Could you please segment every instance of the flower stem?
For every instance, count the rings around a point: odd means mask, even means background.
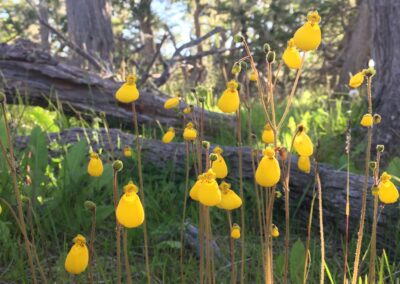
[[[184,257],[184,231],[185,229],[184,224],[185,220],[188,194],[189,178],[189,162],[190,158],[189,147],[189,142],[185,141],[186,151],[186,163],[185,188],[184,201],[182,217],[181,229],[180,244],[181,242],[180,255],[180,261],[181,279],[182,283],[185,283],[184,274],[184,267],[183,263]]]
[[[145,199],[143,181],[142,167],[141,154],[141,147],[140,143],[138,123],[136,107],[135,103],[133,101],[132,106],[133,119],[134,125],[136,142],[137,152],[138,171],[140,191],[140,195],[143,206],[145,209]],[[143,223],[144,241],[144,248],[146,268],[147,282],[149,284],[151,283],[151,276],[150,263],[148,251],[148,240],[147,223],[146,218]]]
[[[125,269],[127,281],[128,284],[132,284],[132,278],[129,261],[128,248],[128,239],[127,235],[128,231],[125,227],[123,230],[123,247],[124,253]]]
[[[287,283],[288,274],[289,254],[289,250],[290,228],[290,219],[289,196],[290,188],[289,183],[290,177],[290,173],[292,161],[292,155],[294,142],[296,137],[298,133],[298,129],[297,129],[292,139],[287,159],[288,163],[287,169],[285,173],[284,187],[285,195],[285,225],[286,223],[285,230],[285,245],[284,266],[284,270],[283,283]]]
[[[369,178],[369,166],[371,153],[372,135],[372,128],[369,126],[367,136],[367,144],[365,156],[365,173],[364,182],[362,192],[362,203],[359,229],[355,256],[353,276],[352,277],[352,284],[356,284],[358,279],[359,266],[360,258],[364,229],[366,210],[367,197],[367,193]],[[368,112],[372,114],[372,106],[371,85],[371,80],[372,79],[368,78]]]
[[[93,275],[94,265],[94,243],[95,239],[96,221],[96,208],[92,208],[94,209],[90,210],[92,214],[92,220],[90,237],[89,250],[89,279],[90,283],[94,283]]]
[[[376,248],[376,236],[377,232],[378,210],[378,204],[379,204],[377,195],[375,195],[374,198],[374,205],[373,220],[371,236],[370,257],[368,279],[370,283],[375,283],[375,270]],[[374,186],[377,186],[378,184],[379,169],[381,157],[381,152],[377,150],[376,159],[376,167],[374,170]]]
[[[3,101],[1,104],[3,115],[4,122],[6,127],[7,140],[9,148],[10,159],[11,165],[10,169],[13,183],[15,196],[17,204],[18,214],[19,221],[21,226],[21,229],[23,236],[26,253],[27,253],[29,266],[31,271],[32,281],[35,284],[37,283],[35,268],[31,251],[29,239],[27,234],[26,227],[20,194],[17,178],[17,171],[14,152],[13,145],[11,138],[11,133],[9,127],[6,111],[5,103]],[[7,157],[6,153],[3,153],[5,158]]]
[[[351,133],[350,122],[348,128],[346,135],[346,144],[347,166],[346,187],[346,220],[346,226],[345,245],[344,264],[343,273],[344,277],[343,280],[343,284],[347,284],[347,264],[348,260],[349,238],[349,226],[350,204],[350,160],[351,138]]]
[[[316,161],[315,166],[316,168],[317,166],[316,175],[316,180],[318,193],[319,205],[319,218],[320,232],[321,252],[321,262],[320,279],[320,283],[322,284],[324,283],[325,265],[325,250],[324,229],[323,222],[322,193],[322,188],[319,174],[317,162]]]
[[[308,274],[307,270],[308,266],[308,262],[310,258],[309,256],[310,252],[311,231],[312,225],[313,213],[314,209],[315,201],[317,194],[316,189],[315,191],[316,185],[314,185],[313,190],[313,195],[311,203],[308,221],[307,232],[307,239],[306,244],[305,257],[303,275],[303,284],[306,284],[307,282],[307,278]]]
[[[232,224],[231,213],[228,209],[227,211],[228,225],[228,230],[229,228],[228,234],[230,241],[230,253],[231,271],[231,279],[230,283],[232,284],[236,283],[236,277],[235,260],[234,241],[234,239],[230,236],[232,228]]]
[[[121,226],[119,223],[117,219],[116,220],[116,260],[117,280],[117,284],[121,284],[121,246],[120,242],[121,238]],[[118,192],[118,187],[117,172],[114,168],[113,173],[113,187],[114,203],[114,207],[115,211],[117,209],[119,193]]]

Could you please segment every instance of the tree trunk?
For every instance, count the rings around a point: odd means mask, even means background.
[[[49,37],[50,32],[49,30],[45,25],[41,24],[40,25],[40,35],[42,47],[46,50],[50,50],[50,46]],[[48,22],[48,17],[49,17],[48,13],[49,7],[48,9],[48,4],[47,0],[39,0],[39,14],[42,19],[47,22]]]
[[[358,5],[358,10],[357,17],[353,23],[350,23],[351,27],[345,34],[345,38],[342,43],[343,47],[342,54],[340,62],[341,68],[338,85],[338,90],[346,90],[348,85],[350,71],[353,75],[360,70],[367,67],[371,49],[371,23],[370,17],[371,17],[369,9],[368,0],[363,0]]]
[[[68,27],[68,32],[70,37],[78,46],[92,54],[96,54],[106,62],[111,63],[112,61],[112,54],[114,46],[112,26],[111,23],[111,4],[106,0],[66,0]]]
[[[144,46],[143,51],[143,63],[147,65],[153,57],[156,51],[152,26],[152,17],[151,4],[152,0],[141,0],[136,8],[135,4],[136,6],[135,1],[131,1],[132,9],[136,17],[138,17],[142,42]]]
[[[28,41],[21,41],[14,45],[0,44],[0,88],[5,89],[8,103],[20,103],[20,96],[25,103],[47,107],[51,104],[56,105],[60,103],[63,108],[64,112],[74,114],[73,110],[89,114],[103,112],[111,119],[125,126],[132,124],[132,114],[130,105],[118,104],[113,96],[122,83],[103,79],[97,75],[67,64],[63,64]],[[136,102],[139,123],[155,125],[161,124],[165,127],[173,126],[179,128],[183,127],[183,121],[177,114],[175,110],[164,110],[163,105],[167,96],[156,90],[140,89],[141,94],[140,99]],[[219,132],[222,124],[228,130],[234,128],[234,116],[229,116],[212,112],[205,111],[205,129],[210,136]],[[195,107],[194,113],[195,117],[200,117],[200,109]]]
[[[385,155],[392,157],[398,156],[400,152],[397,141],[398,141],[400,132],[400,51],[400,1],[396,0],[369,0],[370,5],[372,26],[373,45],[372,52],[376,65],[377,74],[373,79],[376,112],[382,116],[382,122],[377,128],[377,143],[385,145]]]
[[[324,219],[326,226],[338,229],[341,233],[345,232],[346,184],[347,173],[343,171],[338,171],[325,164],[319,164],[319,168],[323,191]],[[185,143],[173,143],[165,144],[158,140],[148,139],[141,139],[142,154],[145,165],[151,165],[152,171],[162,171],[166,169],[172,169],[178,176],[177,180],[184,180],[185,162]],[[293,155],[290,182],[290,199],[292,207],[292,216],[306,228],[310,205],[313,196],[314,170],[311,168],[311,174],[305,174],[297,169],[297,157]],[[378,232],[379,242],[389,250],[391,245],[399,234],[396,224],[398,215],[396,206],[386,206],[380,215]],[[361,189],[365,177],[355,174],[350,174],[350,229],[355,233],[359,219],[359,214],[361,206]],[[238,160],[237,147],[229,146],[220,146],[224,149],[223,156],[228,164],[229,172],[227,181],[232,183],[233,188],[237,188],[239,164]],[[114,152],[118,157],[122,157],[122,150],[125,145],[135,148],[135,137],[118,129],[109,129]],[[74,128],[57,133],[48,134],[49,141],[57,141],[63,145],[67,145],[81,140],[86,141],[84,130],[80,128]],[[254,194],[251,156],[251,148],[243,146],[243,177],[245,181],[244,189],[247,196]],[[101,148],[106,152],[111,152],[108,138],[105,129],[86,129],[89,139],[94,150]],[[17,145],[23,149],[28,143],[29,137],[17,137]],[[282,211],[284,200],[279,198],[276,204],[277,212]],[[372,207],[368,207],[367,216],[367,221],[372,221]],[[195,179],[193,167],[191,169],[191,178]],[[338,243],[344,235],[337,234]],[[368,194],[368,202],[372,202],[372,195]],[[248,214],[254,214],[255,210],[249,209]],[[318,215],[318,210],[313,210],[316,215]],[[374,183],[371,177],[370,186]],[[252,199],[246,198],[247,202]],[[366,233],[369,234],[368,227]],[[386,233],[390,230],[391,234]],[[56,155],[60,153],[52,153]]]

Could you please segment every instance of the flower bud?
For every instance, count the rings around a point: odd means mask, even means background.
[[[204,103],[205,101],[206,100],[202,97],[199,97],[199,101],[200,103]]]
[[[99,115],[103,120],[104,118],[105,120],[106,116],[105,112],[101,111]]]
[[[238,34],[234,36],[233,40],[237,43],[239,43],[243,41],[244,39],[244,37],[240,34]]]
[[[378,152],[382,152],[380,153],[384,152],[384,145],[380,144],[378,144],[376,148]]]
[[[84,202],[84,206],[86,210],[90,211],[94,211],[96,208],[96,204],[92,201],[88,200]]]
[[[281,191],[277,190],[276,192],[275,190],[275,198],[279,199],[283,196],[282,195]]]
[[[267,57],[267,62],[271,64],[275,62],[275,59],[276,55],[274,51],[269,51],[267,54],[266,59]]]
[[[265,53],[268,54],[269,51],[270,53],[271,49],[271,48],[269,44],[267,43],[265,43],[263,47]]]
[[[202,141],[202,145],[204,149],[209,149],[210,147],[210,142],[206,141]]]
[[[114,171],[119,172],[123,169],[123,162],[119,160],[115,160],[117,161],[114,161],[113,166],[112,164]]]
[[[379,124],[380,123],[382,118],[381,117],[379,114],[374,114],[373,117],[373,123],[375,124]]]
[[[372,170],[375,170],[377,165],[378,164],[374,161],[370,161],[369,165]]]
[[[209,155],[209,157],[210,161],[216,161],[218,158],[217,154],[213,153]]]
[[[247,70],[247,63],[245,61],[241,61],[240,64],[241,64],[241,68]]]
[[[241,64],[237,63],[235,63],[232,68],[231,73],[234,75],[236,75],[240,73],[241,69]]]
[[[363,71],[364,75],[368,77],[372,77],[376,74],[376,70],[372,67],[367,68],[369,69],[364,69]]]

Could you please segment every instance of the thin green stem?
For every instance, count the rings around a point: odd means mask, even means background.
[[[20,194],[17,178],[17,170],[15,162],[15,158],[12,139],[11,138],[11,133],[9,127],[6,111],[5,103],[3,102],[1,105],[4,121],[6,128],[7,140],[9,148],[10,157],[11,165],[10,169],[14,188],[15,197],[17,202],[18,216],[21,227],[21,229],[23,236],[26,253],[27,253],[29,266],[31,271],[32,281],[35,284],[37,283],[35,268],[31,251],[29,239],[27,234],[26,227]],[[4,156],[6,159],[7,157],[5,154]]]
[[[96,221],[96,208],[94,208],[90,210],[92,215],[92,219],[89,247],[89,279],[90,283],[94,283],[93,275],[94,265],[94,243],[95,239]]]
[[[188,197],[189,177],[189,162],[190,158],[189,147],[189,142],[185,141],[186,151],[186,161],[185,172],[186,170],[185,179],[185,186],[184,201],[182,217],[181,228],[181,232],[180,241],[181,245],[180,252],[180,261],[181,279],[182,283],[185,283],[184,274],[184,267],[183,263],[184,257],[184,237],[185,225],[184,225],[186,213],[187,201]]]
[[[116,260],[117,280],[117,284],[121,284],[121,277],[122,279],[121,270],[121,243],[120,245],[121,237],[121,226],[117,219],[116,220]],[[118,184],[117,175],[118,175],[116,170],[113,170],[113,187],[114,203],[114,207],[115,211],[117,209],[119,193],[118,192]]]

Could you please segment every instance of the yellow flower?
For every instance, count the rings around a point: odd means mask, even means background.
[[[363,71],[361,71],[352,76],[349,81],[349,86],[352,88],[357,88],[361,86],[364,81],[364,78],[365,76]]]
[[[217,183],[215,180],[216,176],[212,169],[209,169],[204,175],[204,181],[200,184],[199,188],[198,193],[199,202],[206,206],[214,206],[220,203],[221,201],[221,193]]]
[[[240,229],[239,225],[235,224],[234,223],[231,229],[231,238],[235,239],[239,239],[240,237]]]
[[[221,195],[221,202],[216,206],[219,208],[227,210],[233,210],[238,208],[242,205],[242,201],[240,197],[231,189],[230,188],[231,184],[224,182],[223,181],[220,185]]]
[[[183,113],[185,114],[189,114],[193,112],[193,108],[194,109],[192,105],[190,105],[188,106],[183,109]]]
[[[212,166],[211,167],[212,169],[215,173],[217,178],[223,179],[224,178],[228,175],[228,169],[225,161],[221,154],[222,154],[223,150],[219,147],[217,145],[213,151],[214,154],[216,154],[217,158],[216,160],[212,162]]]
[[[123,84],[117,91],[115,95],[116,98],[119,102],[124,103],[131,103],[135,101],[139,98],[140,95],[138,90],[136,86],[136,81],[137,79],[135,75],[131,74],[127,76],[126,83]]]
[[[164,106],[165,110],[166,109],[176,108],[179,105],[180,99],[179,97],[173,97],[175,98],[171,98],[165,101]]]
[[[125,147],[124,145],[123,152],[124,157],[130,157],[132,156],[132,152],[131,148],[127,145]]]
[[[368,114],[364,114],[360,122],[360,124],[364,127],[371,127],[373,124],[373,116],[371,114],[367,113]]]
[[[86,239],[82,235],[78,234],[73,240],[74,245],[71,248],[67,255],[64,266],[67,272],[77,275],[85,271],[88,265],[89,257],[89,253],[88,249],[86,245]]]
[[[238,90],[237,91],[238,84],[236,81],[232,80],[231,81],[227,83],[227,88],[219,99],[217,103],[218,108],[223,112],[226,113],[230,113],[235,112],[239,109],[240,101]]]
[[[199,201],[199,191],[203,182],[204,182],[204,174],[200,174],[202,175],[199,175],[196,182],[192,187],[189,193],[189,195],[193,200],[198,201]]]
[[[294,142],[294,146],[293,144],[295,150],[299,155],[300,156],[310,157],[313,153],[313,144],[309,136],[307,135],[305,130],[302,131],[296,135]]]
[[[196,139],[197,137],[197,132],[193,127],[193,123],[189,122],[190,123],[187,123],[185,130],[184,128],[183,136],[184,140],[188,141],[192,141]]]
[[[90,160],[88,164],[87,170],[90,176],[97,177],[101,176],[103,172],[103,165],[101,159],[100,159],[98,154],[94,152],[93,151],[90,155]]]
[[[257,81],[257,73],[252,70],[248,72],[248,77],[250,81]]]
[[[296,31],[293,38],[295,46],[300,49],[304,51],[308,51],[317,49],[321,42],[321,32],[320,28],[319,23],[321,19],[317,11],[313,11],[308,14],[306,23]]]
[[[143,207],[141,203],[140,199],[137,194],[138,190],[137,186],[131,182],[124,186],[124,193],[120,199],[116,211],[116,217],[118,222],[122,225],[127,228],[134,228],[140,226],[144,222],[145,214]]]
[[[175,131],[173,127],[170,127],[167,132],[163,135],[162,140],[163,143],[167,144],[169,143],[174,139],[175,135]]]
[[[269,123],[268,123],[264,126],[264,130],[262,134],[262,141],[266,144],[273,144],[274,142],[274,132],[273,132],[271,127]]]
[[[311,164],[310,163],[310,158],[306,156],[300,156],[298,160],[298,168],[302,171],[308,174],[309,173],[310,173]]]
[[[294,69],[299,69],[301,65],[301,59],[299,51],[296,48],[294,44],[294,40],[292,39],[291,38],[288,42],[288,45],[286,49],[283,54],[283,60],[284,62],[289,68]]]
[[[279,237],[280,233],[279,235],[279,230],[277,226],[273,224],[272,225],[271,232],[271,236],[275,238]]]
[[[274,186],[279,182],[281,173],[278,161],[275,157],[275,151],[271,148],[266,148],[263,152],[264,157],[261,160],[256,171],[255,177],[258,184],[264,187],[270,187]]]
[[[395,185],[390,181],[391,177],[391,175],[390,175],[385,172],[384,172],[381,177],[380,182],[378,186],[379,192],[379,200],[383,203],[388,204],[396,203],[399,197],[399,193]]]

